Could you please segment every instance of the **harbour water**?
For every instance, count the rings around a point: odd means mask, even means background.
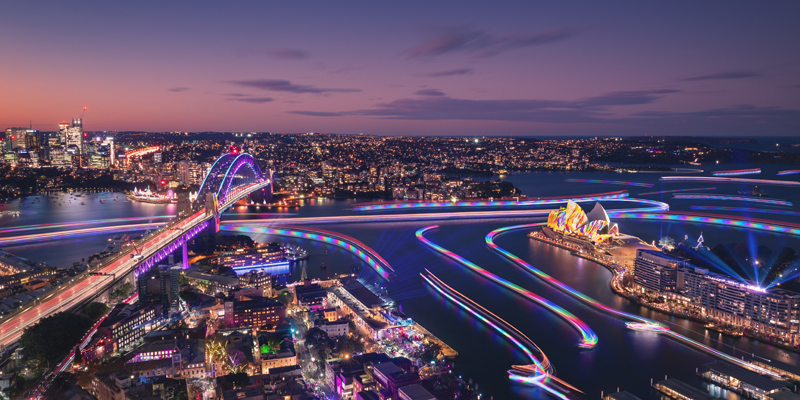
[[[502,338],[425,286],[419,274],[426,268],[455,288],[520,329],[542,348],[555,367],[560,378],[584,391],[588,399],[621,388],[646,399],[659,397],[649,386],[650,380],[676,377],[701,387],[703,383],[695,376],[695,369],[715,358],[653,333],[636,332],[626,329],[623,321],[597,311],[547,285],[490,251],[484,243],[484,235],[495,228],[537,221],[533,219],[482,220],[324,225],[320,227],[355,237],[378,252],[394,267],[397,278],[387,284],[390,294],[408,314],[460,353],[455,363],[455,372],[480,384],[480,391],[497,399],[521,399],[547,397],[541,391],[507,381],[506,372],[513,364],[527,363],[521,353]],[[606,305],[668,323],[674,330],[736,357],[752,354],[800,365],[798,354],[748,338],[735,339],[704,329],[702,325],[645,309],[613,294],[607,285],[612,274],[598,264],[572,256],[568,252],[527,238],[524,230],[501,235],[495,242],[551,275]],[[78,200],[65,194],[33,198],[4,205],[0,210],[20,210],[20,217],[0,216],[0,228],[28,225],[174,214],[174,206],[125,202],[120,194],[85,194]],[[517,173],[506,177],[530,197],[587,194],[627,189],[632,197],[644,192],[711,186],[718,188],[700,193],[735,194],[753,185],[661,183],[659,173]],[[592,350],[578,348],[579,336],[566,322],[541,307],[428,250],[413,235],[418,228],[439,223],[440,227],[426,237],[491,271],[562,306],[586,322],[599,336],[599,344]],[[692,242],[702,233],[708,245],[750,241],[777,249],[785,245],[800,250],[800,240],[794,237],[705,225],[619,220],[621,230],[652,242],[665,234]],[[102,249],[110,235],[104,235],[3,247],[9,252],[64,268]],[[320,263],[326,263],[329,274],[349,272],[352,266],[359,265],[365,279],[378,280],[358,259],[343,250],[316,242],[254,234],[254,240],[288,242],[308,250],[311,256],[293,267],[294,277],[298,279],[304,264],[310,278],[321,276]],[[281,209],[234,207],[222,219],[259,219],[265,226],[278,223],[280,216],[253,213],[296,213],[300,216],[348,215],[355,200],[311,200],[305,201],[299,208]],[[668,202],[673,210],[690,211],[690,205],[706,205],[769,208],[746,203],[681,200],[673,199],[671,193],[644,197]],[[800,191],[796,188],[762,186],[769,197],[793,201],[793,207],[771,207],[777,210],[799,211]],[[568,182],[564,179],[596,179],[651,183],[653,188]],[[760,179],[790,179],[794,176],[776,177],[775,172],[792,166],[762,165],[763,174],[744,177]],[[752,214],[760,218],[800,223],[799,216]],[[697,176],[709,176],[708,171],[743,168],[735,165],[713,165]]]

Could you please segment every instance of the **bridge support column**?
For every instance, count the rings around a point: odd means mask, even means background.
[[[184,241],[182,247],[182,269],[185,269],[184,270],[189,268],[188,257],[188,248],[187,243],[188,242]]]

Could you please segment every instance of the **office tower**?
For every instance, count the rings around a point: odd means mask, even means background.
[[[8,152],[20,150],[27,150],[27,145],[26,140],[29,129],[25,128],[6,128],[6,135],[5,142],[6,148],[4,149]]]
[[[72,154],[83,154],[83,135],[82,118],[73,118],[72,124],[61,123],[59,126],[62,138],[62,143],[64,146],[66,152]]]

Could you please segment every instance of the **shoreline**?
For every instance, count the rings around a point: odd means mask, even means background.
[[[598,260],[579,253],[568,247],[563,245],[538,236],[528,234],[527,237],[541,242],[547,244],[569,251],[571,255],[585,259],[596,263],[611,271],[612,277],[608,286],[614,294],[632,302],[635,304],[666,315],[685,319],[694,322],[705,324],[713,321],[700,318],[685,314],[670,311],[662,309],[641,301],[637,296],[629,296],[622,292],[613,284],[619,277],[618,272],[612,267]],[[744,330],[743,336],[753,340],[761,341],[765,343],[783,348],[794,352],[800,354],[800,348],[794,347],[762,337],[753,335]],[[704,326],[703,329],[719,332],[714,330],[709,329]],[[738,339],[738,337],[728,336],[734,339]],[[718,332],[724,335],[726,333]]]

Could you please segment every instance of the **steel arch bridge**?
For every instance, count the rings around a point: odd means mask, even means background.
[[[221,204],[225,203],[231,188],[240,187],[256,183],[261,183],[269,180],[270,187],[272,178],[270,173],[264,174],[255,159],[249,154],[233,154],[229,153],[222,156],[215,161],[205,178],[199,190],[195,202],[201,204],[205,203],[208,194],[213,193],[216,195],[217,201]]]

